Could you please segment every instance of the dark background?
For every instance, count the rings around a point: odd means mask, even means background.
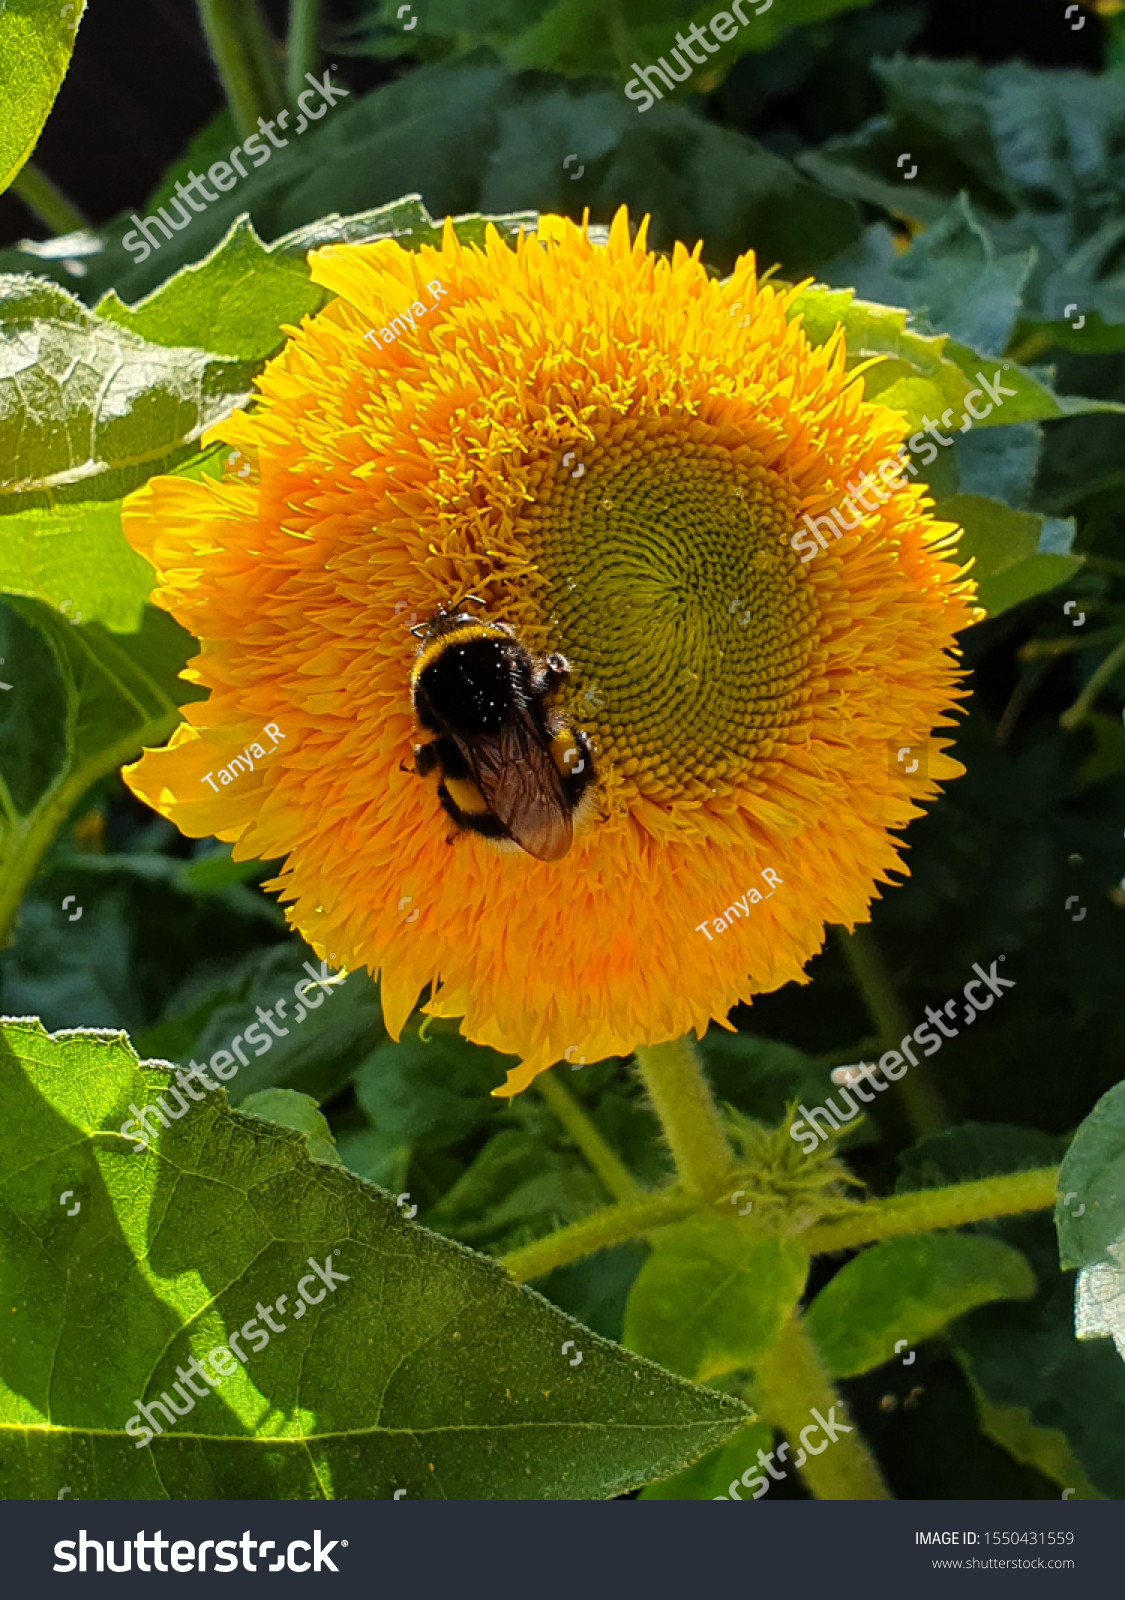
[[[36,151],[35,160],[95,227],[144,202],[188,143],[223,106],[223,95],[203,39],[194,0],[92,0],[82,22],[73,62]],[[986,64],[1019,59],[1035,65],[1103,67],[1103,29],[1097,16],[1085,12],[1085,26],[1076,32],[1059,23],[1064,0],[939,0],[907,5],[885,2],[841,21],[845,30],[878,12],[901,16],[912,31],[911,52],[939,58],[970,58]],[[855,69],[843,85],[836,67],[821,68],[829,82],[802,82],[796,92],[785,93],[783,70],[774,93],[762,104],[758,57],[748,57],[737,66],[722,94],[722,114],[735,125],[764,140],[798,131],[811,143],[859,123],[879,107],[875,86]],[[347,41],[362,12],[362,5],[333,0],[326,7],[326,50],[335,44],[342,78],[354,91],[374,88],[409,68],[354,55]],[[48,234],[13,194],[0,195],[0,246]],[[285,6],[266,4],[276,34],[284,31]],[[765,56],[785,57],[785,42]]]

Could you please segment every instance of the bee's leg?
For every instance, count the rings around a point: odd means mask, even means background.
[[[438,752],[436,743],[414,746],[415,763],[413,768],[408,768],[405,764],[401,764],[401,771],[411,771],[423,777],[428,776],[438,765]]]
[[[548,694],[555,689],[562,680],[570,674],[571,669],[568,659],[559,653],[554,652],[543,658],[533,684],[533,691],[538,695]]]

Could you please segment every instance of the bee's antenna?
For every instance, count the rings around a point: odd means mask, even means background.
[[[410,632],[416,637],[425,632],[429,625],[428,623],[420,623],[410,628]]]
[[[471,601],[483,607],[486,603],[485,601],[476,596],[471,594],[466,594],[457,604],[456,609],[465,604],[466,602]]]

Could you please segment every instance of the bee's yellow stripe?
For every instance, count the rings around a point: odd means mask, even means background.
[[[412,684],[416,683],[423,672],[437,661],[448,648],[484,639],[495,639],[503,637],[486,623],[473,621],[439,636],[426,644],[415,661],[412,673]]]
[[[453,779],[445,778],[444,782],[446,791],[460,810],[467,815],[479,815],[487,813],[488,808],[476,784],[471,779]]]

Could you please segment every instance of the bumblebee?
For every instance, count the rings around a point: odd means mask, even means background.
[[[415,630],[422,639],[411,680],[413,706],[420,725],[435,738],[415,747],[415,771],[423,776],[440,771],[439,801],[457,826],[547,862],[562,859],[570,847],[576,813],[593,794],[593,761],[588,740],[548,699],[571,671],[562,655],[533,656],[510,626],[456,610],[442,611]]]

